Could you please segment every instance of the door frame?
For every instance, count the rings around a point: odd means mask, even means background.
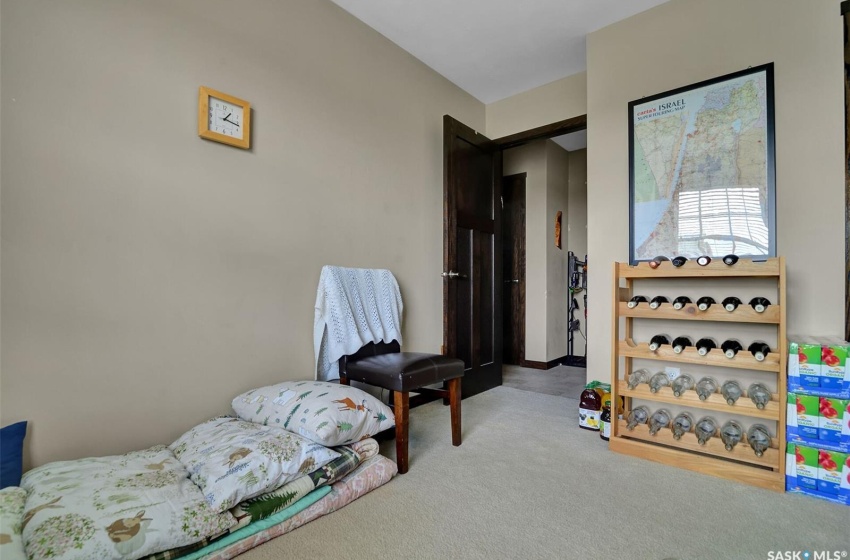
[[[501,186],[502,154],[506,149],[517,147],[536,140],[547,139],[582,130],[587,129],[587,115],[584,114],[495,139],[490,141],[498,153],[496,169],[500,180],[494,182]],[[443,289],[443,345],[440,351],[444,354],[450,354],[451,350],[447,346],[454,335],[454,324],[447,320],[446,315],[450,298],[449,290]],[[446,214],[447,201],[444,197],[443,212],[443,271],[449,271],[448,264],[449,244],[454,245],[454,241],[446,237],[449,226],[455,225],[453,217]],[[495,324],[501,326],[502,322],[501,263],[495,270],[496,294],[494,305]],[[548,369],[559,365],[559,361],[544,363],[530,362],[526,360],[524,366]],[[447,133],[445,115],[443,120],[444,124],[443,136],[444,162],[446,158],[446,143]],[[496,335],[494,331],[494,345],[499,347],[504,343],[501,339],[501,327]],[[450,171],[443,166],[443,185],[447,184]],[[494,251],[494,258],[501,258],[501,247]],[[500,359],[499,368],[503,367]]]
[[[552,123],[492,140],[494,144],[503,151],[507,149],[519,146],[535,140],[552,138],[573,132],[576,132],[587,128],[587,114]]]

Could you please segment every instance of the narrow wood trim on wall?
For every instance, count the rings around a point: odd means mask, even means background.
[[[535,369],[544,370],[548,369],[547,362],[536,361],[526,360],[522,360],[519,366],[523,367]]]
[[[521,145],[536,140],[546,138],[551,138],[572,132],[583,130],[587,128],[587,115],[581,115],[573,118],[560,121],[493,140],[498,147],[503,150]]]
[[[841,3],[841,13],[843,18],[844,40],[844,78],[845,100],[845,331],[844,336],[846,340],[850,340],[850,1],[846,0]]]
[[[562,364],[566,361],[575,359],[575,357],[569,356],[564,356],[547,362],[524,360],[520,363],[521,367],[543,370],[551,369]]]
[[[575,367],[586,368],[587,364],[586,357],[582,356],[571,356],[569,355],[564,357],[562,364],[566,366]]]

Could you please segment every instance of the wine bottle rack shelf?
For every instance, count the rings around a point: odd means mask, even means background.
[[[669,446],[697,453],[736,461],[771,468],[779,461],[778,441],[772,438],[772,447],[766,450],[762,457],[758,457],[746,441],[746,435],[731,451],[727,450],[721,438],[716,436],[708,439],[705,444],[700,444],[696,435],[692,432],[683,434],[680,440],[675,440],[671,429],[665,428],[652,435],[647,425],[637,425],[632,430],[628,430],[626,420],[618,420],[619,430],[623,437]]]
[[[779,372],[783,367],[778,353],[774,352],[767,354],[764,361],[759,362],[746,350],[741,351],[732,359],[727,358],[720,349],[714,349],[704,356],[700,355],[695,347],[684,348],[682,352],[678,354],[673,351],[672,346],[666,345],[661,346],[655,351],[650,350],[648,343],[636,343],[630,340],[621,340],[619,344],[620,355],[628,357],[700,365],[704,365],[773,372]]]
[[[632,317],[652,319],[663,319],[751,323],[779,324],[782,314],[780,307],[776,305],[770,305],[761,313],[756,312],[753,308],[745,304],[740,306],[732,312],[728,312],[719,304],[713,305],[704,311],[700,311],[696,304],[686,304],[682,309],[676,310],[671,303],[661,303],[657,309],[651,309],[648,303],[643,302],[632,308],[628,308],[628,302],[618,302],[620,317]]]
[[[634,389],[629,389],[626,380],[621,380],[618,384],[617,392],[622,396],[676,405],[700,408],[709,411],[729,413],[768,420],[779,421],[779,394],[772,394],[772,400],[766,404],[765,409],[758,409],[749,397],[743,396],[733,405],[729,405],[720,393],[710,394],[707,400],[702,401],[694,390],[685,391],[679,398],[675,396],[671,387],[661,387],[657,393],[651,392],[648,384],[640,384]]]
[[[677,268],[664,261],[654,270],[646,262],[636,265],[614,263],[612,369],[612,403],[621,396],[625,398],[627,410],[631,409],[633,399],[679,406],[690,411],[696,419],[707,413],[720,412],[739,417],[745,428],[762,421],[772,430],[775,422],[776,430],[770,448],[758,458],[745,439],[729,452],[718,436],[701,445],[692,431],[677,441],[668,427],[651,436],[647,425],[640,425],[628,431],[625,418],[612,423],[610,448],[614,451],[779,491],[784,491],[787,339],[786,332],[786,282],[784,257],[757,262],[744,259],[729,267],[718,259],[703,267],[692,260]],[[671,387],[664,387],[653,394],[646,383],[629,390],[627,380],[635,359],[756,371],[774,376],[776,389],[764,409],[759,409],[744,395],[732,406],[719,394],[712,394],[703,402],[692,389],[679,397],[674,396]],[[655,319],[773,325],[776,329],[778,345],[762,361],[758,361],[745,349],[730,360],[720,349],[714,349],[703,357],[694,347],[687,347],[679,355],[667,344],[652,352],[647,342],[633,341],[633,322]],[[775,303],[760,314],[745,303],[730,313],[718,304],[700,312],[695,304],[689,304],[676,311],[670,303],[664,303],[652,310],[646,302],[629,309],[627,302],[636,292],[635,288],[643,279],[664,279],[670,281],[670,288],[660,291],[668,296],[677,292],[676,278],[704,278],[714,292],[733,293],[734,287],[728,284],[728,279],[771,278],[776,281],[776,295],[768,298]],[[722,372],[713,376],[721,382],[731,377]],[[702,334],[694,331],[695,338]]]
[[[643,278],[712,278],[777,277],[784,276],[784,264],[779,262],[781,258],[773,258],[758,262],[744,259],[739,260],[735,265],[727,266],[720,260],[714,260],[706,266],[699,266],[695,260],[689,260],[680,267],[674,267],[670,261],[661,262],[656,269],[651,268],[647,262],[630,265],[626,263],[615,263],[615,274],[620,278],[628,279]]]

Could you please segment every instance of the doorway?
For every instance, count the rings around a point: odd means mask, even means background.
[[[564,364],[582,366],[585,362],[585,279],[587,206],[586,199],[586,143],[584,130],[552,138],[542,138],[503,151],[502,211],[504,363],[545,370]],[[514,196],[515,184],[520,182],[524,195]],[[518,224],[517,209],[521,203],[522,221]],[[523,321],[525,328],[519,329],[517,323]]]
[[[503,315],[508,305],[505,287],[514,284],[525,289],[526,324],[528,303],[527,275],[507,277],[502,261],[504,254],[502,220],[503,155],[506,150],[522,146],[536,140],[548,139],[586,129],[586,114],[494,140],[489,139],[446,114],[444,118],[444,185],[443,354],[464,360],[465,367],[463,398],[502,384],[503,358],[506,353],[515,360],[520,352],[512,339],[510,350],[505,347]],[[529,360],[528,341],[546,344],[547,334],[530,333],[525,327],[522,365],[546,370],[560,365],[562,356],[550,360],[544,355],[542,360]],[[556,314],[562,328],[567,328],[566,297],[561,302],[564,306],[564,314]],[[566,265],[558,268],[562,278],[561,285],[566,286]],[[517,338],[520,329],[513,329],[511,339]],[[547,217],[545,230],[551,232],[551,223]]]

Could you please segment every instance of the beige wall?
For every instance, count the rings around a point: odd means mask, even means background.
[[[774,61],[775,65],[777,210],[777,249],[788,261],[789,332],[839,333],[842,325],[843,275],[843,139],[842,30],[837,1],[800,2],[796,0],[713,0],[675,0],[588,35],[587,79],[588,121],[588,242],[590,257],[590,306],[588,378],[607,379],[610,375],[611,296],[611,262],[628,259],[628,151],[627,106],[629,101],[752,66]]]
[[[543,221],[546,226],[546,236],[544,241],[547,254],[547,288],[546,292],[547,322],[547,362],[561,358],[567,354],[567,308],[568,304],[567,263],[567,229],[569,212],[568,195],[569,165],[569,153],[552,140],[547,140],[545,144],[546,148],[547,178],[547,211]],[[554,241],[554,228],[555,216],[558,211],[562,211],[562,241],[561,248],[556,247]]]
[[[486,135],[494,139],[585,114],[587,109],[587,73],[579,73],[555,81],[522,93],[486,105]]]
[[[583,149],[569,152],[569,185],[567,231],[567,250],[574,252],[578,260],[583,260],[587,254],[587,150]],[[584,317],[584,294],[580,293],[575,296],[580,309],[573,315],[580,321],[582,333],[587,334],[586,321]],[[575,332],[573,354],[579,356],[584,355],[586,344],[585,337]]]
[[[547,257],[545,217],[547,210],[547,182],[546,145],[545,141],[538,141],[505,151],[503,157],[503,176],[526,172],[526,209],[525,214],[526,228],[525,311],[525,360],[547,362],[547,325],[546,310]]]
[[[405,348],[438,352],[442,339],[442,115],[448,113],[475,128],[485,129],[485,106],[327,0],[252,0],[236,4],[222,0],[149,0],[145,2],[6,0],[2,2],[2,390],[2,424],[29,419],[28,464],[122,451],[171,441],[194,424],[229,409],[230,398],[246,389],[283,380],[313,377],[313,308],[320,269],[323,264],[391,268],[399,279],[405,303]],[[202,84],[242,97],[254,103],[253,150],[243,151],[197,138],[197,91]]]

